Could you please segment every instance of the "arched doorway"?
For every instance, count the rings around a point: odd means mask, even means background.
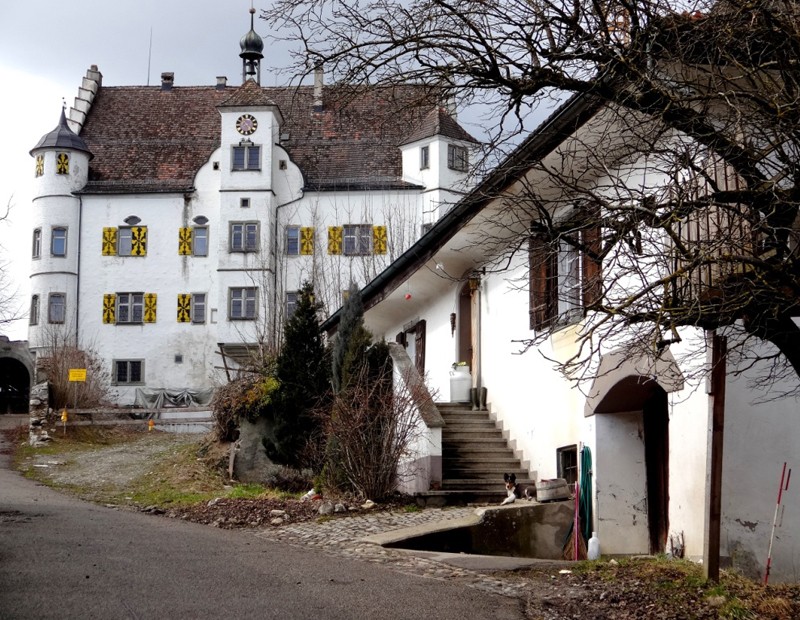
[[[28,413],[29,408],[31,376],[27,367],[20,361],[11,357],[0,357],[0,414],[11,413]]]
[[[669,525],[669,417],[667,393],[655,380],[633,374],[618,380],[605,394],[595,408],[597,431],[596,464],[599,471],[597,484],[598,496],[598,516],[603,539],[611,537],[612,547],[623,553],[662,553],[665,549]]]

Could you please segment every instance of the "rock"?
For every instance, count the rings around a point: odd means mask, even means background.
[[[365,503],[361,505],[361,508],[365,510],[369,510],[375,507],[376,503],[373,501],[368,499]]]
[[[323,501],[320,505],[318,511],[319,514],[325,516],[330,515],[334,513],[335,508],[333,503],[329,501]]]
[[[614,559],[612,559],[609,561],[609,565],[616,566],[618,566],[619,562]]]
[[[286,511],[282,510],[274,509],[269,513],[271,517],[283,517],[286,515]]]
[[[337,503],[334,508],[334,512],[337,513],[343,513],[347,511],[347,509],[345,505],[341,503]]]
[[[283,524],[284,522],[285,521],[281,518],[275,518],[270,521],[271,525],[275,526],[279,526]]]
[[[210,507],[211,507],[218,503],[222,498],[218,497],[208,501],[207,506]]]

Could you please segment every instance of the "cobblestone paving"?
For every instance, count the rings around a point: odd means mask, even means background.
[[[330,555],[347,557],[386,565],[401,572],[442,580],[456,579],[478,589],[504,595],[515,595],[515,589],[489,575],[455,567],[429,559],[416,556],[412,552],[388,548],[362,541],[364,537],[422,524],[458,519],[473,514],[476,508],[463,508],[427,509],[415,513],[379,512],[370,514],[339,517],[323,522],[309,522],[285,525],[258,531],[256,535],[265,539],[278,541],[296,546],[314,547]]]

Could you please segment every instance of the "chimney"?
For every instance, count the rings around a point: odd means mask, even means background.
[[[320,112],[324,110],[323,99],[324,75],[323,65],[320,63],[315,66],[314,73],[313,110],[316,112]]]
[[[217,76],[216,79],[216,89],[219,90],[223,90],[226,88],[227,82],[227,77],[225,76]]]
[[[173,86],[174,78],[174,72],[163,72],[161,75],[161,91],[171,91]]]

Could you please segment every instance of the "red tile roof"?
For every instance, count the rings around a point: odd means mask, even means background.
[[[80,135],[94,156],[90,166],[89,182],[84,191],[90,193],[182,192],[192,190],[196,173],[220,144],[220,105],[278,105],[284,119],[281,144],[303,171],[307,189],[407,187],[401,180],[401,154],[398,146],[423,123],[433,104],[434,94],[427,87],[410,85],[387,89],[354,89],[337,86],[324,87],[323,111],[314,111],[313,87],[261,88],[249,83],[242,87],[219,89],[212,87],[174,87],[166,92],[159,87],[126,86],[100,88]]]

